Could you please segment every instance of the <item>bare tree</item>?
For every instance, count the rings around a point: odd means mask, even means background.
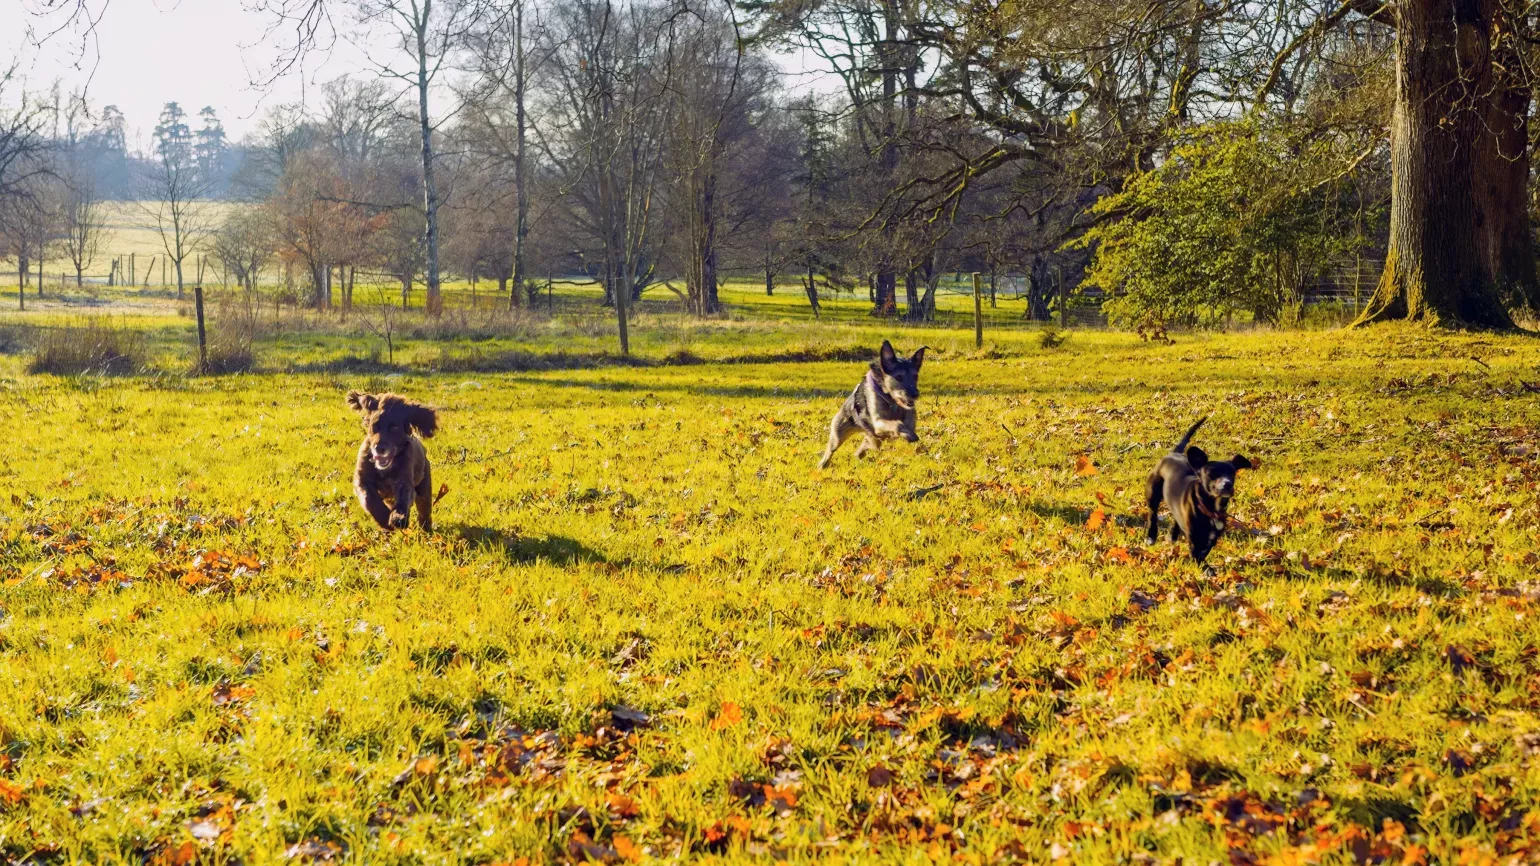
[[[380,77],[403,84],[414,96],[420,145],[421,185],[428,312],[436,315],[442,308],[439,250],[440,245],[439,214],[442,202],[436,174],[438,156],[434,138],[440,124],[457,113],[453,107],[436,117],[429,103],[452,58],[463,50],[469,38],[493,12],[493,4],[484,0],[254,0],[253,7],[270,14],[276,22],[293,26],[296,40],[282,55],[281,66],[295,62],[329,32],[333,7],[346,7],[351,14],[354,42],[365,50]],[[383,55],[373,51],[372,46],[391,42],[393,51]]]
[[[82,126],[87,111],[83,98],[72,96],[66,113],[65,138],[60,144],[63,152],[60,162],[61,198],[59,213],[63,248],[75,271],[77,288],[83,285],[83,272],[92,265],[100,252],[103,230],[104,209],[97,193],[95,168],[92,159],[95,138]]]
[[[147,219],[148,227],[157,232],[167,259],[174,267],[178,300],[185,295],[184,261],[202,250],[214,228],[213,211],[207,198],[212,181],[199,169],[193,147],[193,139],[179,105],[169,102],[155,131],[156,154],[144,178],[144,196],[140,206]]]
[[[229,212],[213,239],[211,248],[214,254],[236,277],[238,284],[249,296],[255,294],[260,273],[274,255],[276,242],[272,226],[273,220],[269,209],[260,207],[243,207]]]
[[[530,123],[527,102],[528,83],[540,66],[545,55],[533,52],[526,23],[529,0],[508,0],[508,13],[490,18],[484,27],[474,34],[470,44],[475,66],[471,87],[466,88],[464,105],[474,134],[473,148],[482,159],[511,162],[515,223],[512,242],[511,278],[514,287],[508,298],[511,307],[521,306],[528,275],[531,189],[533,185],[529,149]]]
[[[542,140],[553,168],[562,174],[561,191],[570,228],[594,243],[605,291],[605,303],[615,306],[622,355],[629,352],[629,309],[654,274],[657,262],[654,209],[676,98],[669,83],[676,59],[675,21],[666,8],[635,2],[580,0],[557,9],[545,36],[550,59],[543,93],[549,129]]]
[[[74,269],[77,287],[83,286],[83,272],[92,266],[101,250],[104,209],[96,195],[94,179],[87,175],[76,175],[65,183],[63,207],[61,211],[62,246]]]

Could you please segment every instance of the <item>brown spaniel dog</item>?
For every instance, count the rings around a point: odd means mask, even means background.
[[[390,393],[374,395],[350,391],[347,396],[348,405],[362,414],[366,435],[358,453],[354,482],[355,493],[360,503],[381,528],[403,528],[408,527],[411,503],[415,500],[420,527],[425,531],[431,531],[432,486],[430,465],[423,442],[416,436],[431,438],[438,424],[435,410]]]

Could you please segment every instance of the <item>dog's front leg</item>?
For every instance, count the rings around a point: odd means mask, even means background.
[[[388,516],[389,528],[405,529],[409,525],[410,511],[414,498],[414,490],[409,479],[403,479],[397,483],[394,493],[393,507]]]
[[[1192,555],[1196,563],[1203,565],[1214,544],[1207,540],[1201,540],[1196,537],[1192,537]]]
[[[377,490],[355,486],[355,491],[360,504],[381,529],[390,527],[390,510]]]
[[[912,408],[906,411],[899,428],[900,435],[907,441],[911,443],[919,443],[919,438],[916,430],[917,416],[915,410]]]

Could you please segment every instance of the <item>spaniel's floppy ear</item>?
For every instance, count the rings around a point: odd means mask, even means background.
[[[361,413],[367,413],[375,411],[379,405],[378,399],[373,395],[350,390],[347,395],[347,402],[350,407]]]
[[[406,418],[408,424],[423,438],[430,438],[435,434],[437,423],[436,411],[429,407],[413,403],[406,406],[407,413]]]
[[[1246,457],[1241,455],[1237,455],[1230,460],[1232,465],[1236,470],[1245,469],[1249,470],[1255,468],[1254,464]]]
[[[1205,451],[1197,446],[1189,446],[1185,454],[1190,465],[1195,469],[1200,468],[1210,461]]]
[[[884,373],[891,373],[896,365],[897,360],[895,351],[888,340],[884,340],[879,351],[879,364]]]
[[[910,362],[917,373],[922,366],[924,359],[924,355],[929,346],[922,346],[911,357]]]

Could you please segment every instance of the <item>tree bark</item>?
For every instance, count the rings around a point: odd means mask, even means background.
[[[427,57],[427,31],[430,19],[431,0],[425,0],[415,30],[418,66],[416,83],[417,89],[423,177],[424,210],[426,218],[425,239],[427,292],[425,306],[429,316],[436,316],[442,309],[439,263],[439,232],[438,217],[439,203],[434,174],[435,162],[429,108],[430,76]]]
[[[1536,297],[1535,271],[1524,192],[1528,171],[1526,114],[1529,94],[1514,74],[1500,69],[1492,45],[1512,38],[1499,0],[1403,0],[1398,6],[1396,99],[1391,132],[1393,169],[1390,242],[1379,286],[1356,324],[1392,319],[1409,319],[1433,324],[1512,328],[1508,304],[1532,306]]]
[[[905,274],[906,304],[906,317],[912,321],[920,321],[923,317],[923,309],[920,302],[918,274],[912,269]]]
[[[821,318],[821,309],[816,280],[816,271],[814,265],[809,262],[807,276],[804,286],[815,319]]]
[[[691,216],[692,258],[687,277],[687,291],[695,316],[703,317],[718,313],[716,231],[716,190],[717,180],[714,163],[714,156],[708,155],[704,166],[694,169],[691,185],[693,194],[693,212]]]
[[[515,174],[517,219],[513,268],[513,288],[510,298],[510,306],[516,308],[522,305],[521,293],[526,279],[525,253],[528,230],[528,203],[526,165],[525,64],[523,45],[523,24],[524,0],[516,0],[514,49],[515,53],[515,109],[516,119]]]
[[[883,0],[883,11],[885,37],[880,47],[882,71],[882,85],[883,141],[881,155],[881,173],[885,182],[891,182],[898,163],[897,131],[896,127],[898,59],[896,55],[898,34],[898,10],[896,0]],[[883,226],[883,246],[874,285],[873,316],[891,317],[897,314],[896,296],[897,279],[891,262],[895,231],[891,220],[885,220]]]

